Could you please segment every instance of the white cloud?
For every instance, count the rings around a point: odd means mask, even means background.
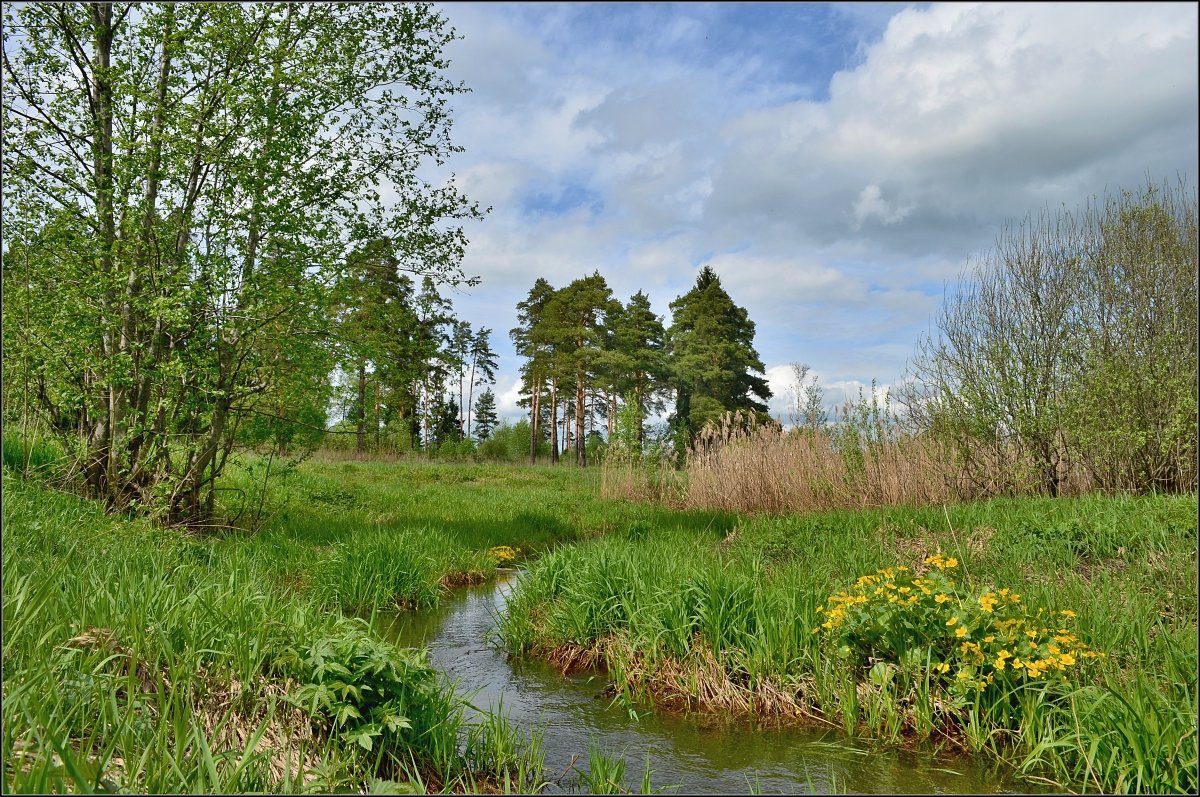
[[[471,227],[466,271],[482,275],[484,284],[459,302],[475,320],[506,332],[515,322],[515,306],[539,275],[558,286],[598,268],[621,299],[643,289],[663,316],[703,263],[713,264],[731,295],[757,324],[756,346],[768,364],[802,359],[850,396],[874,377],[893,382],[941,299],[943,282],[954,283],[967,259],[989,245],[1004,222],[1045,206],[1074,205],[1101,191],[1184,174],[1195,181],[1197,168],[1197,8],[1187,4],[951,4],[901,10],[880,6],[655,6],[449,6],[444,10],[467,39],[454,45],[455,67],[476,92],[456,99],[454,139],[468,150],[452,162],[469,194],[496,208],[487,222]],[[877,36],[836,42],[847,55],[840,73],[805,59],[807,51],[768,23],[818,14],[837,36]],[[522,205],[532,193],[552,193],[573,185],[597,201],[537,215]],[[518,359],[505,348],[501,368],[512,389]],[[718,54],[704,48],[734,24],[743,40],[722,38]]]
[[[913,210],[911,205],[901,207],[883,198],[880,187],[875,184],[870,184],[863,189],[853,206],[854,215],[856,220],[855,229],[861,228],[862,224],[873,217],[887,227],[903,220]]]

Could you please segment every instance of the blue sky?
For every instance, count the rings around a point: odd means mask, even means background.
[[[473,90],[455,99],[453,140],[466,148],[447,165],[468,195],[493,209],[485,221],[468,226],[467,272],[483,277],[480,286],[453,296],[460,317],[492,328],[501,366],[496,391],[502,415],[515,420],[518,360],[506,335],[515,322],[515,307],[539,275],[558,287],[598,269],[622,301],[641,289],[669,324],[669,303],[689,288],[701,266],[710,265],[757,326],[755,342],[777,396],[771,408],[784,414],[790,361],[809,363],[835,403],[875,379],[885,388],[902,377],[913,348],[965,266],[989,247],[1005,222],[1046,207],[1074,206],[1103,191],[1181,176],[1194,186],[1197,169],[1197,6],[1193,4],[492,4],[450,3],[439,8],[463,39],[449,47],[450,74]]]

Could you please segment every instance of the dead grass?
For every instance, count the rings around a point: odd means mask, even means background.
[[[301,709],[286,702],[284,698],[296,683],[271,681],[260,674],[249,687],[232,676],[223,679],[201,669],[193,683],[184,686],[193,696],[192,716],[198,721],[213,754],[230,753],[255,755],[265,762],[273,779],[280,782],[301,778],[305,784],[315,781],[319,759],[316,753],[311,722]],[[142,694],[169,694],[177,687],[162,668],[152,668],[148,662],[134,655],[129,647],[121,643],[111,629],[91,627],[67,641],[59,647],[105,652],[127,675],[132,669]],[[106,776],[117,783],[124,783],[127,775],[123,757],[113,756],[107,761]],[[162,708],[152,701],[147,706],[157,716],[162,715]]]
[[[926,435],[908,435],[896,422],[880,417],[847,426],[816,429],[787,429],[733,412],[716,424],[703,428],[687,452],[684,471],[675,473],[666,460],[653,465],[622,462],[605,463],[601,487],[603,496],[661,503],[679,508],[747,512],[790,513],[897,506],[934,505],[978,500],[994,496],[1036,494],[1038,489],[1028,457],[1005,445],[979,445],[969,451]],[[1060,473],[1061,495],[1079,495],[1096,487],[1088,475],[1078,468]]]

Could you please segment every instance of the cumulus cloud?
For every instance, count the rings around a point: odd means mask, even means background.
[[[875,377],[891,384],[965,261],[990,245],[1005,220],[1153,179],[1195,178],[1197,169],[1197,8],[1186,4],[955,4],[907,7],[884,4],[724,6],[652,5],[445,6],[444,12],[465,39],[452,47],[452,74],[475,90],[455,100],[454,140],[467,149],[451,163],[467,193],[496,208],[485,223],[471,227],[466,268],[485,282],[455,302],[473,321],[506,331],[515,323],[515,305],[539,275],[559,285],[598,268],[621,298],[643,289],[665,317],[670,301],[688,289],[700,266],[711,264],[757,326],[756,345],[768,365],[805,360],[834,388],[852,393]],[[501,370],[511,387],[519,364],[510,349],[501,348]]]

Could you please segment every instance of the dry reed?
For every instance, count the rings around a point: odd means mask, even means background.
[[[688,450],[682,472],[675,472],[666,459],[654,463],[606,462],[602,479],[604,496],[655,501],[680,508],[753,512],[786,513],[897,506],[933,505],[1040,492],[1032,459],[1015,445],[979,443],[968,446],[926,434],[904,432],[895,420],[879,413],[855,418],[852,409],[845,408],[841,425],[818,428],[785,428],[736,413],[727,413],[720,423],[704,427]],[[1071,464],[1064,456],[1060,465],[1060,495],[1081,495],[1097,487],[1085,469]]]

